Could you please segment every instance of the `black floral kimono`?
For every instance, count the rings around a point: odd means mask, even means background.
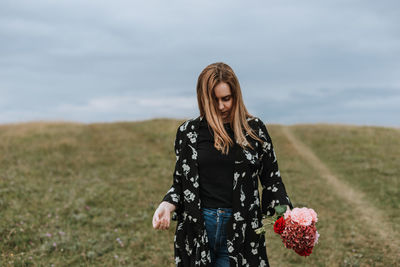
[[[274,206],[279,205],[288,205],[292,209],[292,204],[287,194],[279,171],[276,157],[270,137],[263,122],[258,117],[248,117],[248,124],[265,143],[262,144],[252,138],[246,133],[246,139],[253,146],[254,150],[249,148],[243,149],[239,146],[236,153],[233,182],[233,196],[232,205],[233,215],[227,225],[227,244],[231,266],[269,266],[264,235],[257,235],[254,230],[262,226],[263,215],[271,216],[275,213]],[[174,241],[175,266],[211,266],[211,260],[204,220],[201,211],[201,200],[199,196],[199,179],[197,157],[197,144],[199,124],[204,117],[200,116],[194,119],[189,119],[179,126],[177,130],[175,142],[176,163],[173,178],[173,183],[163,200],[173,204],[177,207],[172,216],[172,220],[177,220],[177,224]],[[262,204],[260,200],[258,186],[259,179],[262,186]]]

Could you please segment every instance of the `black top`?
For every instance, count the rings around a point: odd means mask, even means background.
[[[232,208],[233,176],[235,156],[234,155],[237,148],[237,145],[234,139],[234,133],[228,122],[223,125],[229,135],[234,142],[234,146],[229,148],[228,154],[224,155],[214,147],[214,140],[212,128],[208,126],[208,123],[204,117],[200,123],[198,141],[198,166],[200,185],[200,198],[202,203],[202,207],[209,208]]]

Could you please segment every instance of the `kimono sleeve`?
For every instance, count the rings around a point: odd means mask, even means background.
[[[262,187],[262,215],[272,216],[276,213],[274,207],[278,205],[288,205],[293,210],[293,206],[286,192],[284,184],[281,177],[275,152],[273,146],[272,141],[269,135],[266,127],[264,123],[259,119],[259,136],[264,142],[262,146],[261,161],[262,166],[261,167],[260,180]]]
[[[172,204],[176,206],[176,208],[172,215],[172,220],[177,220],[177,216],[182,208],[182,175],[180,165],[180,157],[181,147],[180,143],[182,142],[179,126],[175,138],[174,147],[176,158],[175,166],[173,176],[173,182],[170,188],[167,192],[162,201],[165,201]]]

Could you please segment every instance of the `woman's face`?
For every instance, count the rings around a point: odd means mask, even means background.
[[[222,118],[225,123],[228,120],[233,103],[233,100],[230,87],[227,83],[223,82],[221,82],[215,87],[214,92],[216,97],[217,107],[220,113],[219,114]]]

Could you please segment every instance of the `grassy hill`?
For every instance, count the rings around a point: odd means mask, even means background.
[[[171,183],[174,164],[173,143],[177,127],[182,121],[158,119],[139,122],[125,122],[97,124],[51,123],[29,123],[0,126],[0,266],[108,266],[173,266],[173,238],[175,223],[166,231],[154,231],[151,224],[152,215]],[[295,207],[313,207],[319,215],[318,228],[320,239],[311,256],[304,258],[285,248],[276,234],[267,233],[267,251],[271,266],[395,266],[400,260],[399,247],[393,246],[400,234],[399,195],[400,167],[400,131],[392,128],[339,125],[297,125],[293,126],[267,125],[275,147],[283,180]],[[318,160],[306,156],[305,146]],[[331,178],[343,187],[336,187],[329,184]],[[295,144],[287,131],[303,145]],[[384,233],[389,233],[394,241],[386,239]],[[382,225],[368,223],[382,220]],[[358,192],[355,196],[351,190]]]

